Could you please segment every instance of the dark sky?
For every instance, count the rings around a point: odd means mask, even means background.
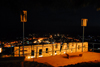
[[[98,6],[99,8],[98,1],[100,0],[94,0],[96,1],[90,0],[71,0],[46,0],[48,1],[39,0],[29,1],[31,0],[25,1],[26,0],[20,1],[16,0],[18,1],[11,0],[13,1],[2,1],[1,14],[1,38],[6,37],[11,37],[22,36],[22,29],[23,31],[22,23],[20,21],[20,11],[25,10],[27,10],[27,19],[28,19],[26,23],[25,24],[25,35],[29,34],[30,33],[58,33],[56,32],[60,33],[77,34],[82,34],[81,19],[82,18],[86,18],[88,19],[88,23],[86,28],[85,29],[85,34],[97,34],[95,33],[99,34],[100,24],[100,11],[97,11]]]

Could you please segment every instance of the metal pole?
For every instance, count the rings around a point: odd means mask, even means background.
[[[24,21],[23,23],[23,57],[24,55]]]
[[[84,25],[83,27],[83,43],[84,41]]]
[[[37,59],[38,48],[37,46],[36,49],[36,57]]]
[[[12,43],[11,45],[11,55],[12,53]]]
[[[84,42],[84,25],[83,28],[83,41],[82,42]],[[83,43],[82,44],[82,53],[83,51]]]
[[[76,53],[77,51],[77,42],[76,44]]]
[[[94,42],[93,44],[93,53],[94,51]]]
[[[53,52],[54,48],[53,47],[54,47],[52,43],[52,56],[53,56]]]
[[[33,50],[34,52],[35,53],[34,49],[34,43],[33,45]],[[34,62],[34,57],[33,59]],[[35,55],[34,53],[34,55],[35,57]]]
[[[31,46],[31,57],[32,55],[32,45]],[[33,33],[32,35],[32,43],[33,45]]]
[[[32,38],[33,50],[35,53],[34,48],[33,39],[33,35],[32,33]],[[31,46],[31,53],[32,51],[32,44]],[[33,56],[33,60],[34,62],[34,58]]]
[[[20,56],[20,45],[19,47],[19,58]]]

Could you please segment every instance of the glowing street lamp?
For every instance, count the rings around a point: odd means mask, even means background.
[[[2,53],[2,47],[0,47],[0,53]]]
[[[22,23],[23,21],[23,57],[24,55],[24,22],[27,22],[27,11],[25,10],[23,10],[23,14],[20,15],[21,21]]]
[[[82,42],[85,42],[84,41],[84,27],[88,26],[87,25],[87,23],[88,19],[81,19],[81,26],[83,26],[83,38]],[[83,43],[82,44],[82,53],[83,51]]]

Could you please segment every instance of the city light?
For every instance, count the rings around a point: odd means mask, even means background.
[[[28,60],[29,59],[32,57],[28,56]]]
[[[66,53],[65,51],[64,54]]]
[[[27,59],[31,59],[31,56],[26,56]]]
[[[57,53],[54,54],[57,55]]]
[[[2,48],[0,48],[0,54],[2,52]]]
[[[39,57],[44,57],[41,55],[39,55]]]
[[[35,56],[31,56],[31,58],[35,58]]]
[[[34,41],[34,43],[37,43],[37,41]]]

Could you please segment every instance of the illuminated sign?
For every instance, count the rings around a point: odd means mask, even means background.
[[[51,56],[58,55],[62,54],[60,55],[64,54],[69,53],[82,52],[82,48],[80,47],[82,47],[82,43],[80,42],[76,43],[78,42],[72,42],[70,43],[66,44],[68,43],[63,43],[63,45],[61,45],[61,43],[50,44],[38,45],[29,45],[24,47],[25,49],[24,50],[26,55],[29,55],[27,57],[28,59],[33,58],[43,57],[47,57],[53,55]],[[86,52],[88,51],[88,42],[84,42],[83,45],[87,47],[85,47],[83,48],[83,52],[87,51]],[[14,47],[14,51],[15,51],[20,47]],[[23,54],[23,52],[22,54],[23,50],[24,49],[20,50],[20,55]],[[19,51],[18,51],[13,54],[17,55],[19,54]],[[23,46],[20,46],[21,49]]]
[[[81,26],[87,26],[87,23],[88,19],[81,19]]]
[[[27,11],[23,10],[23,12],[20,16],[21,20],[21,22],[27,22]]]

